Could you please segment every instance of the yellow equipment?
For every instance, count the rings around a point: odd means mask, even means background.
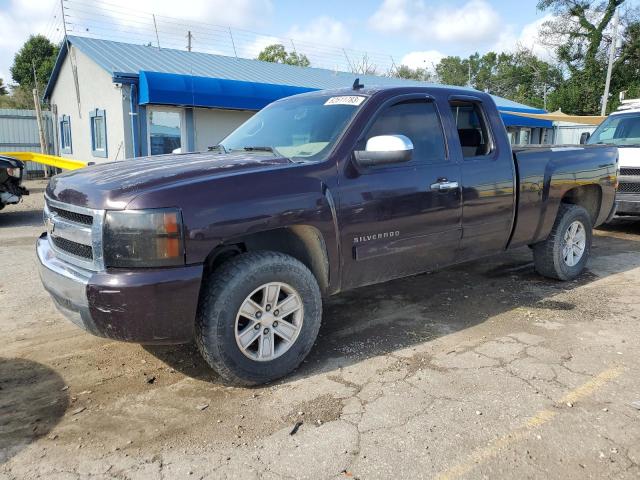
[[[32,152],[0,152],[0,156],[12,157],[24,161],[30,161],[66,170],[73,170],[86,167],[88,163],[72,159]]]

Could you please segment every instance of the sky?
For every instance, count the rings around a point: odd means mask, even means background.
[[[267,36],[291,38],[304,44],[328,45],[391,55],[396,64],[406,64],[414,68],[421,66],[430,67],[446,55],[466,56],[477,51],[481,53],[491,50],[504,51],[513,50],[518,44],[532,49],[543,58],[551,55],[537,42],[537,34],[541,24],[550,17],[536,9],[537,0],[332,0],[312,1],[296,0],[162,0],[63,0],[66,6],[91,18],[93,33],[112,30],[115,22],[133,30],[136,18],[127,19],[123,13],[132,4],[139,12],[154,12],[158,15],[189,21],[210,23],[258,32]],[[60,0],[0,0],[0,78],[11,84],[9,69],[15,54],[30,34],[41,33],[55,37],[60,35]],[[95,19],[106,18],[113,13],[106,28]],[[91,14],[102,8],[101,16]],[[260,46],[270,38],[263,37]],[[178,13],[175,5],[182,5]]]

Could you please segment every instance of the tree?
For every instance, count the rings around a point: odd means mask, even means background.
[[[310,66],[310,62],[306,55],[295,52],[287,52],[285,48],[282,44],[273,44],[264,48],[258,55],[257,60],[275,63],[279,63],[306,67]]]
[[[351,68],[351,72],[355,74],[366,75],[375,75],[378,73],[378,69],[377,65],[372,62],[367,53],[364,53],[360,59],[350,63]]]
[[[34,78],[34,67],[39,87],[46,85],[50,77],[55,63],[59,48],[52,43],[43,35],[29,36],[29,38],[14,57],[14,62],[10,70],[13,80],[19,85],[30,89],[35,87]]]
[[[439,81],[445,84],[461,86],[470,86],[483,91],[519,102],[538,107],[544,107],[547,94],[557,88],[563,81],[560,69],[539,59],[531,52],[523,48],[513,53],[503,53],[489,52],[482,56],[476,53],[467,58],[453,57],[445,57],[436,67],[436,73]]]
[[[450,56],[442,59],[436,67],[436,74],[439,81],[444,84],[450,85],[461,86],[468,85],[470,81],[470,76],[469,59],[463,59],[457,56]]]
[[[634,22],[625,29],[622,40],[622,46],[614,67],[614,74],[612,78],[612,92],[618,92],[625,91],[627,98],[640,98],[640,22]],[[613,95],[611,108],[616,108],[618,105],[617,95]]]
[[[391,76],[399,78],[422,81],[429,82],[433,81],[434,77],[432,73],[426,69],[418,67],[419,68],[413,69],[406,65],[402,65],[395,70],[396,71],[391,72]]]
[[[599,67],[599,55],[603,49],[606,31],[610,24],[616,11],[627,0],[539,0],[537,7],[542,11],[551,10],[556,18],[545,23],[543,27],[541,38],[545,44],[555,47],[560,61],[566,64],[572,74],[578,72],[580,68],[587,69],[594,67]]]
[[[568,113],[587,115],[599,114],[606,76],[609,49],[612,39],[610,26],[617,8],[620,14],[620,31],[627,32],[637,14],[632,8],[622,9],[627,0],[540,0],[537,7],[543,11],[551,11],[555,18],[545,23],[541,33],[541,38],[546,45],[554,48],[559,63],[566,73],[566,80],[553,94],[550,99],[554,106]],[[612,77],[612,85],[617,85],[620,72],[618,60],[615,66]],[[616,101],[608,104],[610,110],[616,106]]]
[[[32,90],[21,86],[11,86],[11,94],[0,96],[0,108],[23,109],[34,109]]]
[[[2,78],[0,78],[0,96],[4,96],[8,95],[8,91],[6,85],[5,87],[4,82]]]

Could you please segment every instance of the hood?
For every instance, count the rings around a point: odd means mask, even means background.
[[[619,157],[619,164],[621,168],[628,167],[636,167],[636,168],[640,167],[640,147],[618,147]]]
[[[187,182],[209,179],[245,171],[252,171],[269,168],[276,168],[291,164],[291,160],[268,153],[237,153],[225,154],[214,152],[205,153],[168,155],[137,158],[91,166],[58,175],[52,178],[47,188],[47,195],[54,200],[94,209],[124,209],[129,202],[142,193],[153,190]]]

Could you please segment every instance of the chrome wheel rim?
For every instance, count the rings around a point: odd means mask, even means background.
[[[254,361],[271,361],[286,353],[294,344],[301,330],[304,316],[302,299],[298,292],[288,284],[279,282],[273,282],[263,285],[253,291],[243,302],[236,316],[235,325],[235,338],[238,347],[243,354]]]
[[[572,267],[579,263],[583,256],[586,246],[586,231],[584,225],[579,221],[574,221],[565,232],[563,242],[563,258],[566,265]]]

